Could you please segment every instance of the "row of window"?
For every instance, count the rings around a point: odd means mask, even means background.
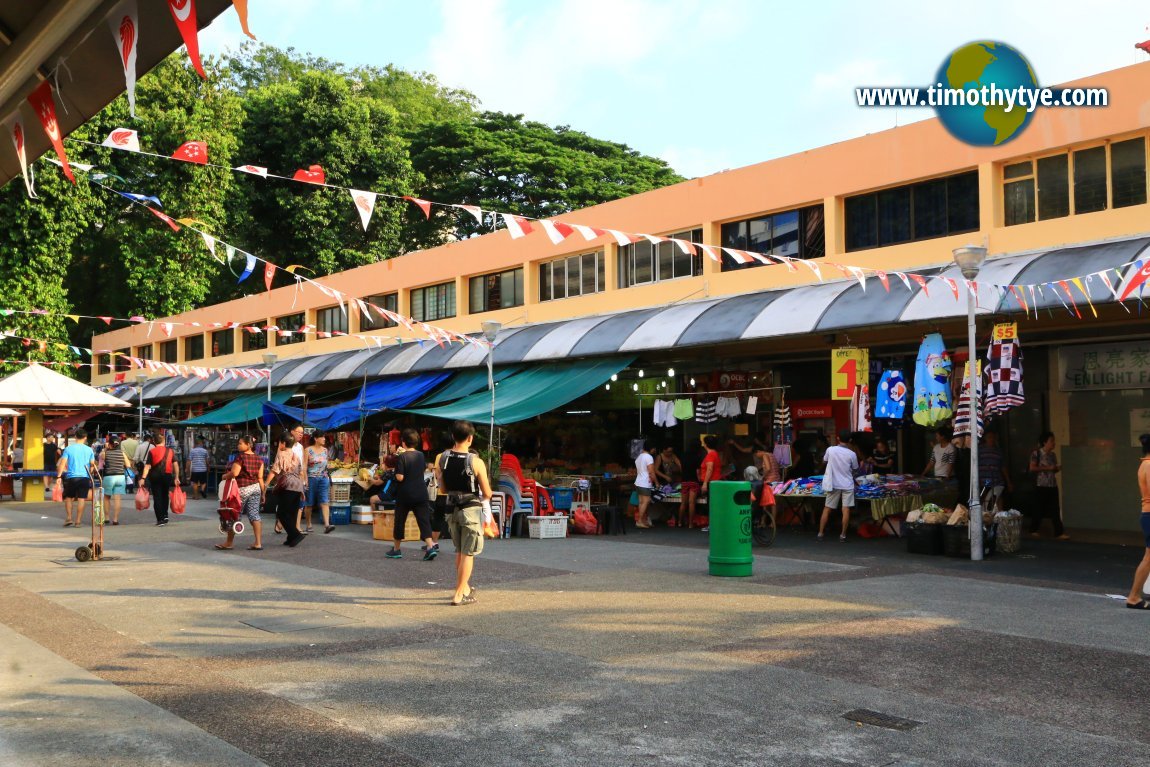
[[[724,247],[760,253],[805,259],[813,259],[825,256],[825,231],[824,210],[820,204],[795,210],[724,224],[721,229],[721,240]],[[745,264],[734,263],[730,258],[723,258],[722,271],[763,266],[762,262],[755,260]]]

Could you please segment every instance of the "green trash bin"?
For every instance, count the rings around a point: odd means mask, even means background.
[[[709,573],[714,576],[737,577],[751,576],[753,563],[752,545],[751,487],[749,482],[723,481],[710,482],[709,505],[710,544],[709,563]]]

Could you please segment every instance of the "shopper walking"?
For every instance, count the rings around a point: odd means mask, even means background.
[[[451,604],[456,606],[476,603],[474,588],[469,584],[474,566],[474,557],[482,552],[484,542],[482,520],[484,504],[490,502],[492,491],[486,466],[478,456],[470,452],[475,432],[473,424],[466,421],[455,421],[450,430],[454,441],[453,448],[442,457],[440,466],[450,510],[449,526],[456,553],[457,582]]]
[[[75,434],[75,442],[66,447],[58,461],[57,468],[57,483],[62,484],[62,489],[66,515],[64,527],[79,526],[82,522],[86,501],[91,498],[92,486],[91,479],[97,469],[94,453],[87,443],[87,433],[82,429],[78,429]],[[73,522],[73,509],[74,505],[76,510]]]
[[[425,544],[423,560],[428,561],[434,560],[440,551],[432,536],[431,513],[425,476],[426,458],[419,448],[421,441],[419,433],[414,429],[409,428],[402,431],[401,439],[404,450],[399,454],[395,477],[398,484],[393,527],[393,547],[385,556],[393,559],[402,558],[401,548],[404,538],[408,513],[414,513],[419,529],[419,533]]]
[[[43,441],[43,464],[42,469],[46,472],[56,471],[60,456],[59,449],[54,435],[47,435]],[[49,474],[45,474],[43,478],[43,483],[46,490],[49,486]]]
[[[1150,574],[1150,434],[1142,434],[1139,438],[1143,453],[1137,474],[1138,483],[1141,497],[1140,525],[1144,538],[1145,549],[1143,557],[1136,569],[1133,584],[1125,605],[1131,609],[1150,610],[1150,604],[1143,596],[1145,585]]]
[[[335,528],[330,522],[330,494],[331,482],[327,470],[330,454],[326,446],[326,435],[319,433],[314,436],[314,444],[306,449],[305,454],[308,485],[304,508],[305,533],[312,533],[312,512],[318,506],[322,516],[325,534],[331,533]]]
[[[108,435],[106,448],[102,453],[99,461],[102,478],[102,485],[105,496],[110,499],[111,515],[111,525],[119,525],[118,518],[121,512],[122,498],[126,494],[125,459],[119,439],[116,435]]]
[[[1038,512],[1032,519],[1030,534],[1031,538],[1038,538],[1043,519],[1050,518],[1052,523],[1055,537],[1060,540],[1068,540],[1069,536],[1065,532],[1061,516],[1059,492],[1056,476],[1062,469],[1055,454],[1056,442],[1053,432],[1048,431],[1040,435],[1038,448],[1030,455],[1029,470],[1036,476],[1036,492]]]
[[[239,489],[241,505],[241,513],[247,517],[252,528],[254,541],[247,549],[257,551],[262,550],[262,523],[260,509],[265,492],[264,473],[264,463],[253,451],[254,441],[253,437],[246,435],[239,438],[237,445],[237,453],[233,462],[229,467],[229,475],[234,478]],[[227,550],[233,548],[235,535],[234,530],[229,529],[226,542],[215,546],[216,549]]]
[[[207,487],[210,456],[202,438],[197,438],[193,449],[189,452],[187,464],[187,472],[193,493],[193,497],[203,499],[207,497],[206,491]]]
[[[654,457],[655,445],[651,440],[646,440],[643,444],[642,450],[635,459],[636,475],[634,487],[638,502],[638,507],[635,518],[635,527],[644,529],[652,527],[649,517],[648,509],[656,483],[656,476],[654,466],[655,461]]]
[[[838,434],[837,444],[827,449],[823,460],[826,466],[822,486],[825,496],[825,500],[817,536],[818,541],[825,540],[824,535],[832,510],[842,509],[842,523],[839,541],[846,542],[851,510],[855,504],[855,473],[859,466],[857,455],[851,446],[851,433],[844,430]]]
[[[287,535],[284,545],[296,547],[305,537],[298,527],[300,507],[303,492],[307,485],[306,469],[294,451],[295,439],[290,433],[280,437],[278,450],[267,480],[267,484],[274,499],[277,521]]]
[[[140,446],[152,445],[146,456],[140,480],[146,483],[151,493],[156,520],[156,526],[165,526],[169,523],[170,492],[172,488],[180,486],[180,468],[173,449],[165,445],[162,436],[157,432]]]

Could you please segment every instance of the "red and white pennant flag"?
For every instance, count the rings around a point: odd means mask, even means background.
[[[130,115],[135,119],[136,66],[139,36],[138,10],[136,0],[125,0],[114,9],[107,22],[117,47],[117,52],[120,59],[125,79]]]
[[[137,131],[124,128],[116,128],[110,132],[108,136],[101,145],[128,151],[140,152],[140,145]]]
[[[373,192],[351,189],[350,193],[360,217],[362,225],[365,231],[367,230],[374,210],[377,195]]]
[[[512,239],[522,238],[533,231],[532,225],[526,218],[505,213],[500,214],[504,222]]]
[[[37,198],[34,188],[34,176],[28,165],[26,146],[26,133],[22,115],[17,111],[13,116],[8,126],[26,188],[27,193],[30,198]]]
[[[202,79],[207,80],[200,58],[198,43],[198,25],[195,4],[195,0],[168,0],[168,6],[174,20],[188,52],[189,57],[196,71]]]

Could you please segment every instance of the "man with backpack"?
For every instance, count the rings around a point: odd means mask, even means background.
[[[147,481],[152,495],[157,526],[165,526],[169,520],[169,493],[173,486],[179,487],[179,463],[175,458],[175,453],[173,449],[164,445],[164,441],[159,434],[155,434],[140,446],[153,445],[146,455],[141,474],[141,482]]]
[[[451,428],[453,447],[439,458],[438,463],[444,489],[447,495],[448,522],[456,553],[457,583],[451,604],[455,606],[473,604],[477,601],[469,581],[473,571],[474,557],[482,552],[484,541],[482,524],[484,504],[489,503],[493,494],[484,462],[470,450],[475,434],[474,426],[468,421],[455,421]]]

